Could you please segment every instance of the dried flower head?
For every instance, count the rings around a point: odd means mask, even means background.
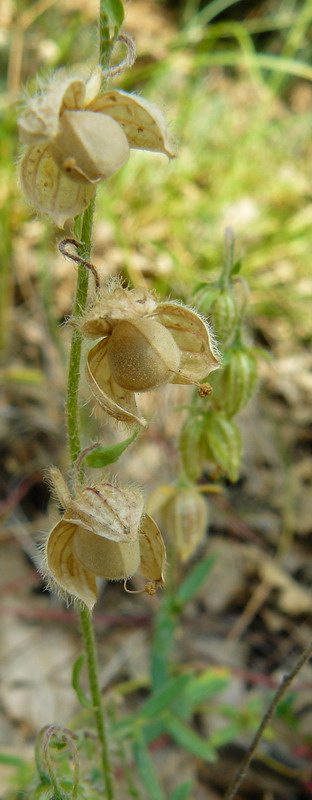
[[[23,189],[30,203],[40,211],[46,213],[60,226],[80,213],[86,208],[93,196],[98,182],[106,180],[126,163],[131,148],[160,152],[172,157],[174,153],[169,138],[165,121],[159,109],[143,98],[114,89],[101,93],[102,72],[98,66],[89,79],[84,80],[79,76],[68,76],[63,70],[56,73],[50,83],[42,87],[39,93],[29,100],[19,122],[20,138],[26,149],[20,163],[20,178]]]
[[[152,594],[158,585],[164,585],[165,548],[160,532],[156,524],[149,515],[143,513],[143,499],[139,490],[132,488],[125,488],[106,482],[83,488],[76,499],[71,498],[59,472],[53,469],[51,476],[56,492],[65,508],[62,518],[53,528],[46,541],[44,551],[45,568],[51,583],[61,589],[67,595],[84,602],[91,610],[98,597],[96,577],[125,581],[136,573],[149,580],[144,590]]]
[[[181,304],[170,302],[159,303],[153,293],[141,288],[127,290],[118,286],[101,294],[90,311],[85,315],[80,324],[83,335],[101,339],[89,352],[87,360],[87,379],[94,397],[107,413],[118,420],[145,425],[145,420],[138,416],[135,394],[151,390],[165,383],[196,384],[219,366],[219,361],[208,324],[194,311]]]

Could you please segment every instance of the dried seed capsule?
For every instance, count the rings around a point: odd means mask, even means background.
[[[112,580],[125,580],[137,572],[148,580],[147,591],[152,592],[159,586],[164,584],[165,548],[160,532],[156,524],[147,514],[143,514],[143,497],[137,489],[119,487],[112,484],[103,482],[95,486],[88,486],[82,490],[75,499],[70,496],[58,471],[54,468],[50,473],[50,480],[56,484],[56,489],[66,504],[65,512],[48,536],[43,553],[44,568],[52,586],[56,586],[68,595],[85,603],[91,610],[97,598],[96,576],[103,577]]]
[[[61,115],[57,137],[51,142],[51,153],[57,165],[70,179],[79,183],[94,183],[108,178],[127,162],[130,150],[127,138],[120,125],[112,118],[104,114],[98,113],[95,119],[93,111],[81,111],[66,111]]]
[[[213,304],[212,312],[213,314],[213,326],[217,337],[221,347],[224,348],[230,343],[234,334],[238,315],[238,310],[236,302],[231,291],[227,290],[221,290]]]
[[[183,489],[177,489],[175,495],[170,499],[165,508],[165,519],[169,537],[182,562],[187,561],[193,554],[204,538],[207,529],[208,521],[208,505],[195,487]]]
[[[22,188],[30,203],[41,212],[49,215],[57,225],[63,226],[67,219],[73,218],[82,212],[89,204],[96,189],[90,184],[75,183],[60,172],[52,156],[49,144],[41,143],[27,149],[19,165],[19,172]]]
[[[145,319],[133,321],[123,321],[117,324],[113,331],[108,344],[108,360],[114,380],[122,387],[127,390],[140,392],[154,388],[171,379],[179,367],[180,359],[180,351],[171,334],[164,326],[154,320]]]
[[[236,350],[229,354],[229,361],[220,376],[220,386],[224,400],[224,408],[229,417],[234,416],[242,408],[247,404],[253,393],[255,387],[257,376],[257,367],[256,360],[251,351],[241,349]]]
[[[241,460],[241,454],[242,448],[240,432],[236,424],[226,416],[223,412],[213,411],[208,414],[206,418],[206,423],[204,431],[207,448],[207,456],[213,458],[219,466],[233,483],[238,479]]]
[[[78,527],[74,539],[74,551],[77,558],[84,568],[96,575],[112,580],[116,580],[125,579],[133,575],[138,569],[140,562],[140,552],[139,539],[126,543],[121,546],[112,541],[106,540]]]

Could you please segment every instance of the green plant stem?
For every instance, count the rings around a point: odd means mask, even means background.
[[[80,453],[81,448],[80,441],[79,406],[78,402],[80,371],[81,352],[82,344],[82,336],[79,330],[74,328],[72,336],[69,364],[66,408],[67,416],[67,427],[69,451],[72,464],[74,464]],[[73,316],[77,317],[83,314],[87,302],[88,282],[89,273],[85,266],[79,264],[78,271],[76,293],[73,309]],[[86,210],[83,215],[80,236],[82,242],[78,249],[78,255],[85,259],[90,258],[92,228],[94,208],[94,201]]]
[[[82,606],[80,610],[80,620],[86,655],[89,683],[97,730],[101,748],[101,760],[103,771],[104,782],[106,789],[107,800],[113,800],[114,796],[112,777],[112,771],[110,766],[101,695],[98,676],[96,648],[91,615],[86,606]],[[72,465],[74,465],[81,451],[79,416],[79,385],[82,339],[81,333],[75,328],[72,335],[68,377],[67,412],[68,445]],[[86,260],[90,257],[94,204],[91,204],[84,213],[82,220],[81,231],[76,230],[76,235],[80,234],[81,244],[77,253]],[[78,269],[77,285],[73,311],[75,317],[81,316],[86,306],[88,286],[88,270],[81,264]]]
[[[96,646],[91,615],[87,607],[85,606],[80,609],[80,619],[87,661],[88,675],[94,713],[99,739],[101,746],[101,760],[107,797],[107,800],[114,800],[114,792],[112,771],[109,757],[109,753],[104,719],[101,694],[98,677],[98,670],[96,654]]]
[[[103,69],[108,69],[110,63],[111,49],[112,49],[111,42],[110,29],[108,17],[106,13],[104,4],[100,1],[100,10],[99,29],[100,51],[100,64]]]

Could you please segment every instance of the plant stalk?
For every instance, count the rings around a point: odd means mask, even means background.
[[[97,659],[96,654],[96,646],[91,615],[87,607],[83,606],[80,610],[80,620],[86,656],[90,690],[98,735],[101,747],[101,761],[106,791],[107,800],[114,800],[114,791],[112,770],[109,756],[109,752],[103,711],[102,698],[99,684]]]
[[[101,750],[101,761],[107,800],[114,800],[114,793],[112,775],[112,770],[110,764],[101,693],[99,682],[95,640],[91,615],[87,607],[83,605],[80,610],[80,617],[81,627],[87,661],[88,677],[95,719]],[[66,405],[67,415],[68,446],[72,465],[73,467],[81,451],[79,415],[79,387],[82,337],[80,331],[73,329],[69,365],[67,401]],[[81,257],[87,260],[90,256],[94,203],[85,210],[82,220],[81,231],[75,231],[81,241],[78,252]],[[86,307],[89,271],[83,265],[79,265],[78,269],[76,293],[73,310],[75,317],[82,315]]]

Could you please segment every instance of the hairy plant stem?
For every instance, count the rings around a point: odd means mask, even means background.
[[[101,761],[107,798],[107,800],[114,800],[114,791],[112,770],[110,762],[105,722],[104,718],[102,700],[98,676],[98,669],[96,653],[96,646],[91,616],[88,608],[85,606],[80,609],[80,617],[81,627],[87,661],[88,674],[90,690],[93,704],[93,711],[95,718],[98,735],[101,747]]]
[[[82,337],[80,331],[74,328],[72,336],[69,364],[66,408],[67,416],[67,427],[69,451],[72,464],[77,460],[81,450],[80,439],[79,410],[78,398],[79,390],[80,368]],[[82,241],[78,249],[78,255],[85,259],[90,257],[92,228],[94,208],[94,202],[86,210],[83,215],[81,227],[78,237]],[[80,264],[78,268],[76,294],[73,309],[73,315],[76,317],[82,315],[86,306],[89,274],[85,266]]]
[[[101,694],[98,675],[96,648],[91,615],[87,607],[83,605],[80,609],[80,621],[86,656],[89,684],[96,725],[101,749],[101,761],[103,772],[104,783],[106,790],[107,800],[113,800],[114,796],[112,773],[110,763]],[[67,400],[66,406],[67,414],[68,447],[72,465],[73,467],[81,451],[79,415],[79,386],[82,338],[81,333],[74,328],[72,336],[69,364]],[[92,228],[94,207],[94,202],[85,211],[82,219],[81,230],[75,232],[81,242],[77,253],[86,260],[90,257]],[[89,274],[85,266],[79,265],[78,269],[76,293],[73,310],[75,317],[82,315],[86,306]]]

